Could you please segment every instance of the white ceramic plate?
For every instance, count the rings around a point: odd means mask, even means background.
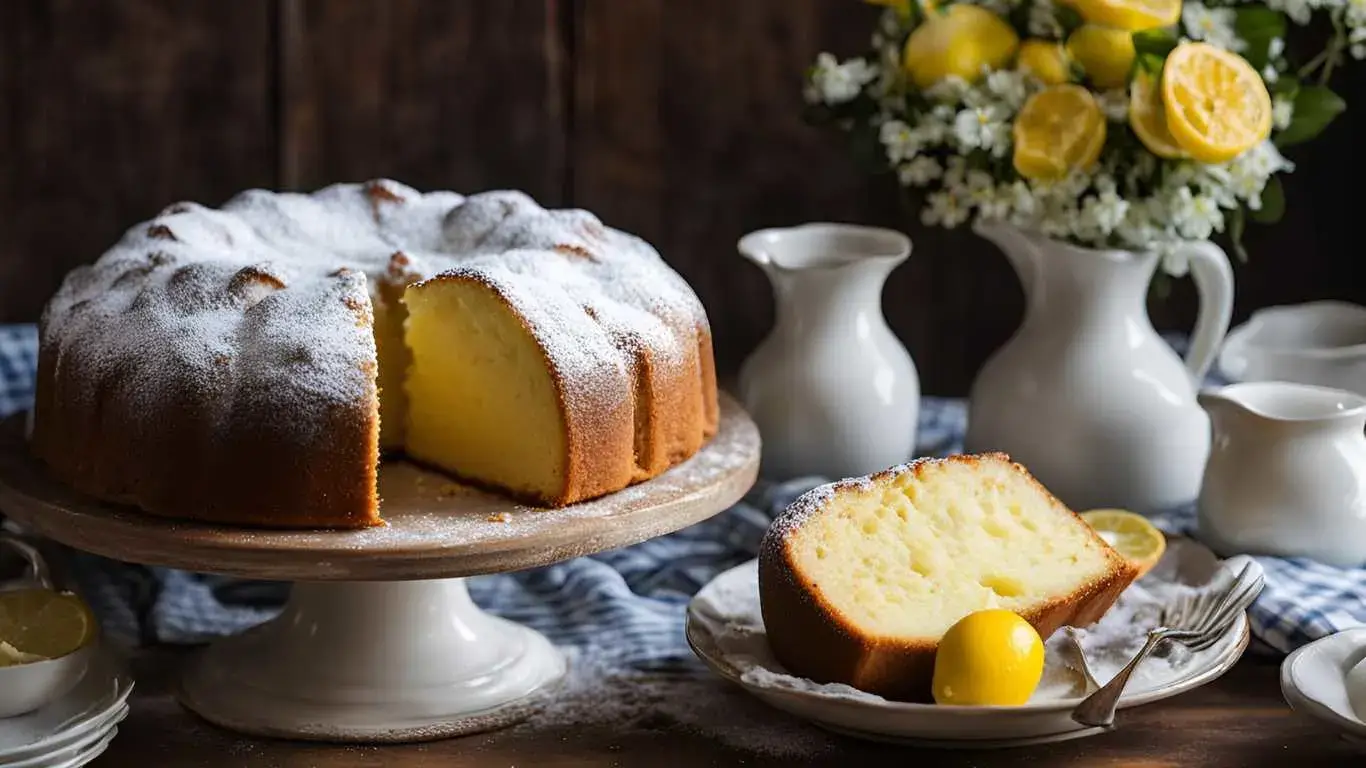
[[[96,733],[102,733],[123,717],[127,710],[126,701],[133,688],[133,681],[108,649],[100,649],[82,680],[69,692],[57,700],[38,710],[18,717],[0,719],[0,766],[38,757],[46,758],[73,745],[88,744]]]
[[[1346,681],[1348,673],[1366,657],[1366,629],[1350,629],[1322,638],[1292,652],[1282,663],[1280,676],[1282,693],[1292,709],[1328,725],[1350,741],[1366,748],[1366,722],[1354,710]]]
[[[113,717],[106,720],[99,727],[84,731],[81,736],[48,752],[14,762],[4,762],[5,768],[52,768],[52,766],[83,765],[101,752],[118,731],[117,725],[125,718],[129,710],[128,705],[123,705],[115,712]]]
[[[723,595],[757,592],[757,561],[751,561],[720,574],[694,597],[687,610],[686,634],[690,645],[710,668],[768,704],[827,729],[864,739],[943,748],[993,748],[1052,742],[1098,734],[1106,729],[1084,726],[1070,719],[1071,710],[1082,700],[1077,689],[1060,696],[1039,696],[1020,707],[953,707],[889,701],[839,686],[844,691],[781,682],[795,680],[769,655],[757,604],[743,616],[719,616],[711,609]],[[1206,651],[1189,655],[1185,662],[1159,681],[1144,686],[1136,675],[1120,702],[1120,708],[1134,707],[1180,694],[1216,679],[1236,663],[1249,641],[1247,617],[1242,615],[1219,642]],[[1221,563],[1207,548],[1189,540],[1175,538],[1155,572],[1164,571],[1180,583],[1196,585],[1207,583]],[[737,625],[746,627],[749,648],[761,649],[742,658],[722,650],[721,638]]]

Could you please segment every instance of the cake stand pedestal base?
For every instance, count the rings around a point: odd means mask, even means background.
[[[567,669],[563,655],[538,632],[483,612],[471,601],[462,578],[406,581],[299,582],[279,617],[237,636],[218,641],[195,658],[180,680],[178,697],[184,705],[212,723],[247,734],[312,740],[375,743],[432,740],[499,728],[526,718],[563,679]]]

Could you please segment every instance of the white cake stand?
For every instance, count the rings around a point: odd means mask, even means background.
[[[635,543],[683,528],[718,513],[742,497],[756,479],[760,449],[758,430],[738,405],[723,396],[719,433],[693,458],[659,477],[607,497],[558,510],[527,507],[452,482],[448,477],[400,461],[381,466],[380,487],[385,527],[356,531],[269,531],[164,520],[93,500],[54,480],[28,452],[20,418],[0,426],[0,511],[28,528],[74,548],[125,561],[241,577],[296,581],[281,616],[242,634],[213,643],[190,664],[177,686],[180,702],[215,724],[248,734],[317,740],[378,743],[431,740],[504,727],[527,717],[566,675],[566,660],[541,633],[483,612],[471,602],[461,577],[531,568]]]

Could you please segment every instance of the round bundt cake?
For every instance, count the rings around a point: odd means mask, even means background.
[[[184,202],[133,228],[95,263],[70,273],[43,314],[31,446],[58,477],[87,493],[165,516],[276,527],[362,527],[380,523],[376,468],[382,451],[403,452],[413,459],[534,503],[559,506],[609,493],[660,473],[696,452],[717,426],[716,385],[708,320],[692,289],[643,240],[610,228],[583,210],[546,210],[521,192],[425,193],[384,180],[332,186],[311,194],[244,191],[217,210]]]

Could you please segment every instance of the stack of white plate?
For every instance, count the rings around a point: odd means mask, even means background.
[[[37,710],[18,716],[0,719],[0,766],[7,768],[74,768],[85,765],[100,755],[117,733],[117,725],[128,713],[127,699],[133,687],[133,681],[106,649],[100,648],[82,679],[66,694]]]

